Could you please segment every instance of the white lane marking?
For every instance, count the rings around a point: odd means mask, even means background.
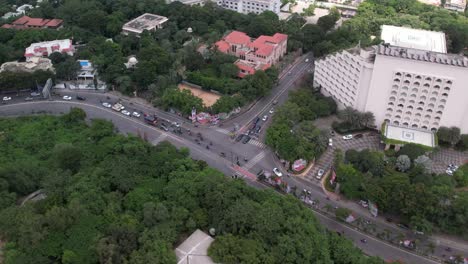
[[[254,165],[258,163],[259,161],[265,157],[266,153],[265,151],[262,151],[253,158],[246,164],[242,167],[245,168],[247,170],[251,169]]]
[[[230,133],[227,129],[221,128],[215,128],[215,132],[216,131],[220,133],[228,135]]]
[[[267,146],[263,143],[253,139],[248,142],[248,143],[252,145],[256,146],[263,149],[264,148]]]

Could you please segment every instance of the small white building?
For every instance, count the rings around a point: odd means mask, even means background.
[[[466,1],[467,0],[446,0],[444,7],[445,8],[449,10],[451,10],[460,12],[464,12],[467,4]]]
[[[153,31],[162,28],[164,24],[168,21],[167,17],[157,15],[148,13],[146,13],[124,24],[121,32],[125,35],[133,34],[139,36],[144,30]]]
[[[72,43],[72,40],[68,39],[59,40],[49,41],[43,42],[33,43],[28,47],[26,48],[24,56],[26,57],[26,61],[33,57],[47,57],[54,52],[58,52],[67,54],[73,56],[75,51],[74,47]]]
[[[265,11],[271,11],[277,14],[280,14],[281,2],[280,0],[217,0],[217,4],[223,8],[235,11],[239,13],[247,14],[251,13],[255,14],[259,14]]]
[[[173,2],[180,2],[186,5],[193,6],[197,5],[200,6],[204,6],[206,1],[207,0],[167,0],[166,3],[169,4]]]
[[[208,249],[213,242],[215,242],[213,238],[202,231],[198,229],[193,233],[180,245],[176,248],[175,252],[177,259],[177,264],[215,264],[212,260],[208,255]]]
[[[92,62],[91,62],[88,60],[78,60],[77,62],[79,63],[81,68],[77,74],[77,80],[83,82],[93,82],[96,76],[96,70],[93,66]]]

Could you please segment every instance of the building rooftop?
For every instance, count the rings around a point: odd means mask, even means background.
[[[182,244],[177,247],[175,251],[177,259],[177,264],[215,264],[207,254],[209,248],[214,239],[197,228],[197,230],[185,240]]]
[[[425,130],[421,130],[413,128],[401,127],[387,124],[385,131],[385,138],[392,139],[412,143],[418,144],[431,147],[435,147],[434,133]]]
[[[9,24],[5,24],[1,27],[4,28],[9,28],[22,29],[32,27],[41,27],[45,28],[47,27],[52,28],[56,28],[60,26],[63,22],[63,20],[59,19],[50,19],[36,18],[32,18],[28,16],[23,16]]]
[[[416,29],[386,25],[382,26],[381,38],[384,42],[389,44],[393,46],[416,49],[435,52],[442,53],[447,53],[446,46],[445,34],[443,32],[439,32]]]
[[[25,52],[25,56],[28,57],[35,56],[38,54],[42,54],[49,49],[53,52],[55,51],[60,52],[70,52],[74,50],[74,48],[70,39],[62,39],[64,40],[59,40],[49,41],[43,42],[33,43],[28,47],[26,48]]]
[[[430,52],[422,50],[408,48],[404,48],[386,45],[382,45],[376,46],[376,53],[380,55],[395,57],[414,60],[423,61],[448,65],[460,67],[468,67],[468,58],[464,56],[455,54],[450,54]]]
[[[162,24],[168,21],[168,18],[163,16],[156,15],[154,14],[146,13],[124,24],[123,29],[125,31],[129,31],[137,33],[141,33],[145,30],[151,30],[155,29],[158,25]]]

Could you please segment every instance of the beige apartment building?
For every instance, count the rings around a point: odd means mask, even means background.
[[[332,96],[341,108],[349,106],[361,111],[370,111],[375,114],[377,128],[384,122],[393,126],[420,131],[435,131],[441,126],[455,126],[460,128],[463,134],[468,132],[468,59],[464,56],[446,53],[446,46],[444,33],[389,26],[382,26],[382,34],[383,44],[366,48],[356,48],[345,50],[316,61],[315,66],[315,85],[320,85],[324,94]]]

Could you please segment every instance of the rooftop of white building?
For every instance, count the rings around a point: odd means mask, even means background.
[[[405,142],[418,144],[431,147],[436,147],[435,142],[434,133],[429,131],[412,128],[403,127],[386,124],[385,137],[389,139],[392,139]]]
[[[163,16],[156,15],[154,14],[146,13],[124,24],[123,29],[124,30],[130,31],[138,33],[142,33],[145,30],[151,30],[155,29],[158,25],[162,24],[168,21],[168,18]]]
[[[381,39],[385,42],[393,46],[416,49],[434,52],[443,53],[447,53],[446,46],[445,34],[442,32],[429,31],[425,30],[408,28],[404,27],[400,27],[388,25],[382,25]]]

